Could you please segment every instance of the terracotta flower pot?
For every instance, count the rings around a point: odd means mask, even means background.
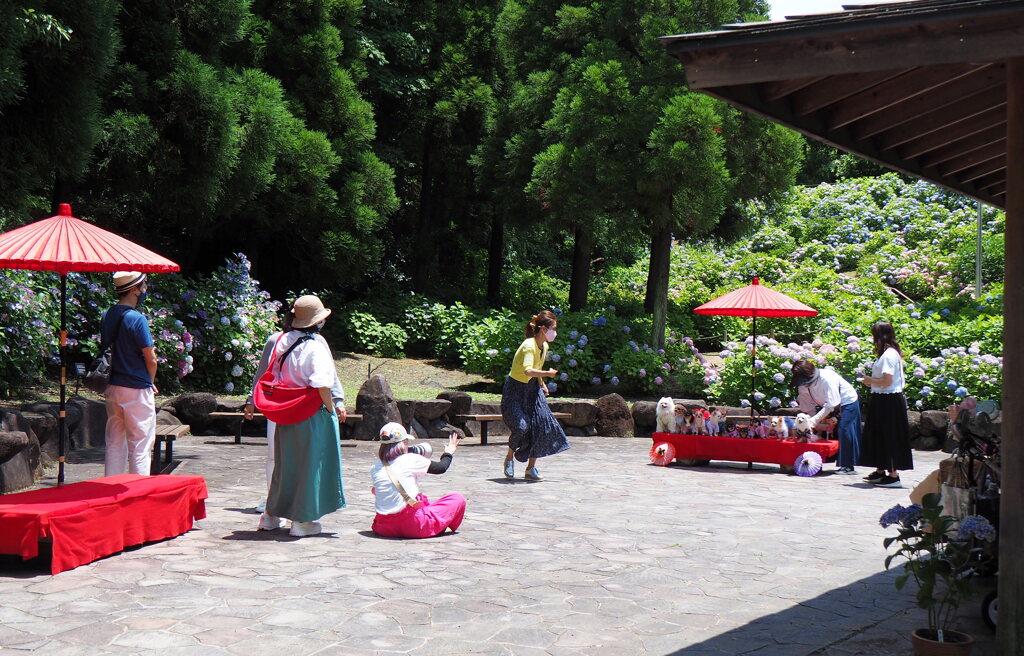
[[[912,632],[913,651],[915,656],[969,656],[974,642],[970,635],[957,631],[944,631],[945,642],[938,642],[936,631],[929,629],[917,629]]]

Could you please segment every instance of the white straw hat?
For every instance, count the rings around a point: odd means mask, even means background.
[[[385,444],[397,443],[406,440],[414,440],[415,438],[407,432],[403,426],[396,422],[389,422],[382,427],[379,434],[381,442]]]

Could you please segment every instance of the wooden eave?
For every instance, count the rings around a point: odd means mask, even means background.
[[[899,3],[850,5],[842,12],[791,18],[781,22],[734,25],[714,32],[661,37],[669,52],[682,61],[689,86],[744,110],[771,119],[838,148],[1002,208],[1006,201],[1006,59],[1024,56],[1024,0],[917,0]]]

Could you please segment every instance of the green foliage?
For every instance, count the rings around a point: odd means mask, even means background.
[[[399,325],[392,323],[381,323],[372,314],[356,311],[348,314],[345,321],[345,327],[350,341],[357,351],[383,357],[395,358],[404,357],[404,348],[409,338],[408,334]]]

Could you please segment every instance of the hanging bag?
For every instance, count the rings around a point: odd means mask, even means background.
[[[123,323],[125,316],[131,309],[121,313],[115,327],[111,342],[104,346],[101,337],[100,353],[98,357],[93,360],[88,369],[84,383],[86,388],[98,394],[104,394],[109,384],[109,379],[112,372],[112,354],[113,346],[117,341],[120,329]]]
[[[288,355],[302,342],[313,338],[309,334],[300,338],[278,360],[277,355],[277,346],[284,334],[284,332],[275,343],[270,364],[255,386],[254,399],[254,406],[270,420],[283,425],[299,423],[313,416],[323,405],[318,389],[311,387],[294,387],[274,382],[273,365],[278,361],[278,374]]]

